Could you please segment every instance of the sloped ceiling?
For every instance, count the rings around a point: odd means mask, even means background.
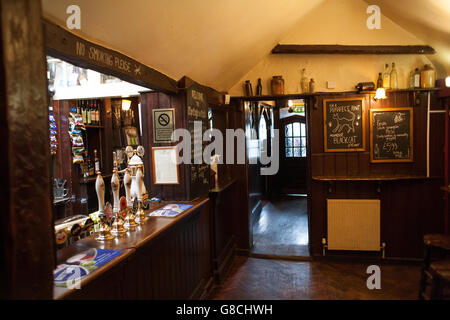
[[[450,0],[382,0],[364,0],[369,4],[375,4],[379,6],[382,14],[388,17],[394,22],[410,32],[427,44],[432,46],[437,53],[428,57],[435,67],[438,73],[438,77],[443,77],[450,74]]]
[[[85,38],[121,52],[177,80],[185,75],[200,83],[221,91],[226,91],[264,57],[287,31],[312,9],[321,4],[324,0],[250,0],[135,0],[131,1],[117,0],[42,0],[44,17],[64,27],[68,16],[66,9],[69,5],[76,4],[81,8],[81,30],[71,31]]]
[[[76,34],[125,54],[177,80],[185,75],[203,84],[221,91],[227,91],[252,69],[278,43],[305,17],[321,5],[334,0],[162,0],[42,0],[45,17],[64,27],[68,16],[65,9],[73,3],[81,7],[81,30],[71,30]],[[450,74],[450,0],[363,0],[370,4],[380,5],[381,13],[425,43],[434,47],[438,53],[430,58],[437,69],[439,75]],[[314,30],[304,30],[310,34],[314,34]]]

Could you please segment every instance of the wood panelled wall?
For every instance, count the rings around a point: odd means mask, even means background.
[[[143,128],[142,144],[145,149],[145,154],[144,159],[146,171],[144,179],[148,190],[149,196],[155,196],[169,200],[188,200],[189,189],[189,183],[190,179],[188,171],[188,165],[182,164],[179,167],[180,184],[176,185],[155,185],[153,177],[152,154],[152,147],[171,146],[175,146],[179,142],[169,143],[153,143],[153,121],[152,110],[156,109],[175,108],[175,128],[186,128],[186,113],[184,99],[184,95],[179,94],[178,96],[165,94],[160,92],[149,92],[141,94],[142,129]]]
[[[426,179],[427,169],[427,115],[428,95],[430,95],[432,109],[436,109],[439,105],[434,91],[426,92],[401,91],[388,93],[388,99],[375,101],[372,94],[363,95],[365,108],[366,126],[365,132],[366,144],[366,152],[350,152],[324,153],[323,108],[323,99],[362,97],[354,94],[317,96],[308,100],[309,123],[308,128],[310,163],[309,205],[310,225],[309,236],[311,253],[319,256],[322,252],[322,238],[327,236],[327,217],[326,198],[358,199],[365,198],[381,200],[381,241],[386,243],[386,257],[419,258],[423,253],[423,234],[443,231],[443,200],[439,189],[443,184],[443,154],[444,118],[442,114],[430,114],[430,177]],[[414,149],[414,163],[370,163],[369,110],[373,108],[384,108],[387,107],[414,107],[413,137]],[[351,178],[367,178],[367,181],[356,181]],[[323,178],[336,181],[322,181]],[[400,180],[392,180],[397,176]],[[341,181],[347,177],[349,181]]]
[[[418,96],[419,104],[415,105],[414,92],[408,91],[404,92],[394,92],[388,93],[388,100],[373,100],[373,94],[363,95],[365,108],[364,113],[366,120],[365,138],[366,142],[366,152],[332,152],[324,153],[323,110],[323,99],[346,98],[361,98],[361,95],[336,95],[318,96],[316,102],[311,101],[309,108],[310,116],[310,144],[312,171],[312,176],[349,177],[409,176],[426,176],[426,148],[428,92],[421,92]],[[414,153],[414,161],[410,163],[370,163],[369,109],[387,107],[414,107],[413,135]],[[438,168],[442,168],[442,150],[434,150],[443,147],[443,125],[438,127],[440,121],[445,119],[441,116],[435,113],[432,117],[431,135],[430,139],[433,152],[439,151],[439,153],[430,154],[431,163],[429,168],[438,176],[444,173]],[[436,94],[431,92],[431,105],[437,106]]]
[[[245,164],[237,164],[237,144],[235,139],[235,165],[232,166],[232,177],[237,178],[236,190],[236,198],[232,200],[239,204],[232,213],[232,226],[233,233],[236,237],[237,248],[248,252],[251,246],[250,223],[250,209],[248,182],[249,176],[249,167]],[[236,100],[230,106],[230,113],[229,117],[230,121],[230,128],[235,129],[241,129],[245,131],[248,121],[248,110],[246,111],[242,100]]]
[[[317,256],[322,254],[322,238],[327,238],[327,213],[326,198],[361,199],[381,199],[381,241],[386,243],[386,257],[397,258],[420,258],[423,253],[423,234],[443,232],[444,213],[441,187],[443,183],[444,113],[430,113],[429,177],[427,177],[427,118],[428,98],[432,110],[442,109],[436,90],[426,91],[399,90],[387,93],[387,100],[373,100],[374,93],[365,93],[359,94],[350,92],[308,95],[294,95],[287,97],[293,99],[305,99],[307,112],[308,154],[308,185],[309,239],[310,253]],[[369,109],[386,107],[413,107],[414,111],[413,127],[414,161],[410,163],[370,163],[370,132]],[[337,99],[354,98],[363,98],[364,106],[366,150],[361,152],[324,152],[323,107],[323,99]],[[249,250],[251,246],[251,213],[255,206],[255,193],[257,183],[261,186],[260,173],[249,165],[236,174],[241,189],[246,193],[247,201],[234,216],[239,227],[234,229],[238,236],[238,248]],[[248,111],[238,117],[235,128],[248,128]],[[246,98],[236,98],[232,100],[235,110],[243,110]],[[263,97],[264,100],[275,100],[278,107],[285,104],[286,96]],[[268,178],[269,184],[275,184],[277,176]],[[248,101],[257,101],[257,97],[250,97]],[[279,121],[275,121],[275,128],[279,128]],[[331,251],[327,254],[343,254]]]
[[[208,295],[213,283],[212,276],[212,263],[210,233],[210,209],[208,201],[203,206],[194,211],[171,227],[163,231],[156,237],[139,245],[135,248],[130,248],[131,252],[128,257],[83,286],[81,290],[74,290],[68,295],[64,299],[150,299],[176,300],[197,299],[205,299]]]

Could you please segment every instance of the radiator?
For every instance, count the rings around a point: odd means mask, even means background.
[[[328,250],[350,250],[373,251],[380,251],[380,200],[364,199],[365,200],[353,199],[327,199],[327,220],[328,242],[327,246]]]

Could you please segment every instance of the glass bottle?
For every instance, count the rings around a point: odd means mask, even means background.
[[[95,173],[100,173],[100,161],[98,157],[97,151],[98,150],[94,149],[94,161],[95,169]]]
[[[87,121],[88,125],[92,125],[92,115],[91,104],[90,106],[89,102],[87,102]]]
[[[100,104],[98,100],[96,102],[96,111],[97,117],[96,115],[98,125],[101,125],[100,120]]]
[[[308,93],[309,89],[309,82],[307,77],[306,76],[306,69],[304,68],[303,67],[302,72],[301,85],[302,93]]]
[[[88,123],[87,122],[86,113],[86,106],[84,100],[81,101],[82,118],[84,124]]]
[[[309,83],[309,93],[313,93],[315,90],[315,83],[313,78],[312,77]]]
[[[411,71],[409,75],[409,88],[414,88],[414,71]]]
[[[385,64],[385,68],[383,74],[383,88],[388,89],[390,88],[390,78],[389,65],[387,64]]]
[[[414,72],[414,88],[420,88],[421,83],[420,82],[420,72],[418,68],[416,68]]]
[[[377,88],[381,88],[383,87],[383,83],[382,74],[383,73],[379,72],[377,83]]]
[[[252,86],[250,80],[246,80],[245,83],[245,90],[246,96],[253,96]]]
[[[395,65],[394,61],[392,64],[392,69],[390,75],[390,88],[392,89],[396,89],[398,88],[398,84],[397,73],[395,66]]]
[[[262,95],[262,87],[261,78],[258,78],[258,81],[256,89],[256,95],[258,96]]]

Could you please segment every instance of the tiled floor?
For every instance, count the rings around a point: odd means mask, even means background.
[[[322,300],[335,299],[343,300],[354,299],[362,299],[366,300],[379,299],[385,300],[398,299],[417,299],[420,274],[420,266],[406,265],[396,265],[388,264],[380,265],[381,273],[381,289],[368,290],[366,283],[367,279],[370,275],[365,272],[369,264],[316,261],[297,262],[243,257],[237,256],[233,267],[224,283],[210,298],[215,299],[237,300],[250,299],[301,300],[318,299]]]
[[[286,256],[308,256],[308,228],[307,205],[306,197],[285,197],[285,198],[266,203],[263,208],[259,220],[254,224],[253,234],[254,246],[251,253]]]

